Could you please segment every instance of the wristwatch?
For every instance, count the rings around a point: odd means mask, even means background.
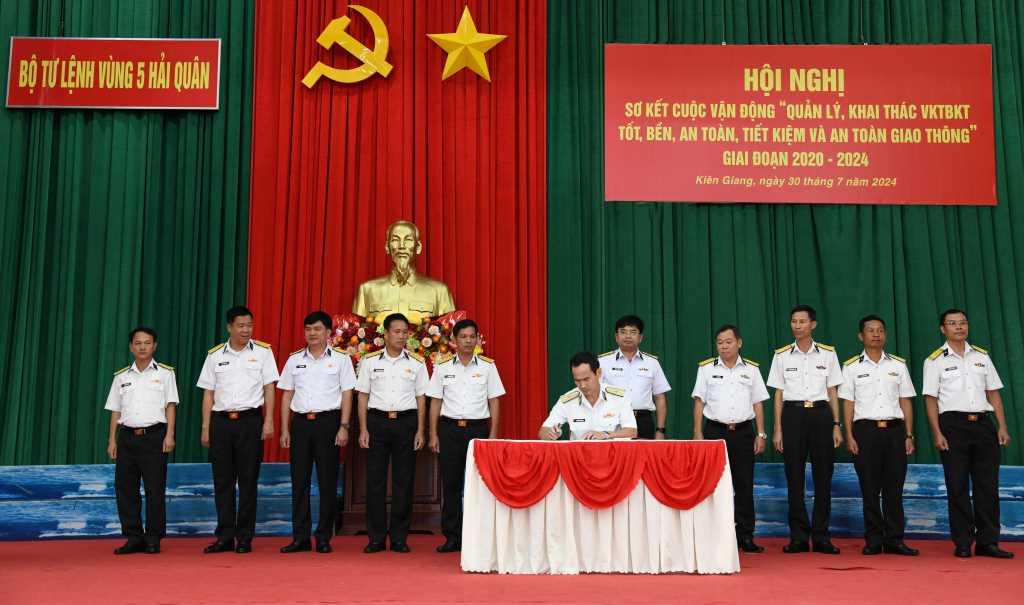
[[[766,440],[767,438],[767,434],[763,432],[759,433],[757,433],[756,437],[762,439],[762,440]]]
[[[915,436],[913,434],[909,434],[905,436],[907,438],[905,439],[915,440]]]
[[[833,423],[832,423],[834,427],[840,427],[842,426],[840,421],[833,421]]]
[[[662,426],[663,427],[658,427],[655,429],[657,433],[666,434],[666,427]]]
[[[350,426],[350,423],[346,422],[342,422],[341,424],[340,422],[340,427],[345,429],[348,430]]]

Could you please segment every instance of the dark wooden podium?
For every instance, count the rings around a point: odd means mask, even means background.
[[[357,414],[353,413],[350,441],[344,451],[344,498],[337,533],[346,535],[366,532],[366,451],[358,446],[359,427]],[[425,446],[417,453],[413,497],[413,509],[410,532],[415,533],[439,533],[440,525],[441,485],[437,455],[432,452]],[[390,506],[390,472],[389,470],[388,495]]]

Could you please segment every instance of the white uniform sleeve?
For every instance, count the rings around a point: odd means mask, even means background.
[[[356,385],[356,378],[351,358],[347,355],[341,355],[339,377],[342,392],[354,389]]]
[[[619,418],[619,424],[621,428],[637,428],[637,425],[631,402],[627,399],[623,398],[620,405]]]
[[[212,354],[208,354],[205,360],[196,386],[202,389],[209,390],[215,390],[216,386],[216,376],[214,370],[214,363],[212,359]]]
[[[994,364],[990,357],[987,364],[988,370],[986,374],[986,380],[985,391],[992,391],[1002,389],[1004,385],[1001,381]]]
[[[502,396],[506,393],[499,375],[498,370],[496,365],[492,365],[489,372],[487,388],[487,395],[488,399],[494,398]]]
[[[940,376],[940,372],[938,368],[939,364],[932,360],[926,359],[923,365],[923,371],[922,394],[928,396],[937,397],[939,388]]]
[[[276,362],[272,349],[266,349],[262,370],[262,377],[264,386],[278,381],[280,377],[276,364]]]
[[[107,397],[104,409],[114,412],[121,412],[121,400],[122,400],[119,387],[120,385],[120,380],[118,376],[114,376],[110,390]]]
[[[904,363],[899,365],[901,365],[899,383],[899,396],[902,398],[908,398],[916,396],[916,392],[911,379],[907,365]]]
[[[706,403],[706,395],[707,387],[704,366],[699,366],[696,375],[694,387],[691,396],[694,399],[699,398]]]
[[[767,386],[777,389],[783,389],[785,385],[783,363],[782,363],[780,354],[776,353],[773,357],[768,377]]]
[[[293,357],[289,357],[287,360],[281,373],[280,379],[276,388],[286,391],[295,391],[294,374],[294,362],[292,361]],[[343,369],[339,371],[339,375],[343,374]]]
[[[425,363],[419,363],[416,373],[415,384],[415,396],[421,396],[425,394],[427,390],[429,378]]]
[[[357,379],[355,389],[359,392],[368,394],[370,391],[370,375],[372,372],[372,358],[364,358],[358,363]]]
[[[753,367],[753,382],[751,390],[751,404],[755,404],[769,399],[769,394],[761,374],[759,367]]]
[[[838,359],[837,354],[833,351],[829,351],[830,362],[829,360],[830,365],[827,386],[830,387],[835,387],[841,385],[844,381],[844,379]]]
[[[567,418],[565,414],[565,410],[563,404],[556,403],[552,408],[546,420],[542,424],[543,427],[553,427],[567,422]]]
[[[658,395],[663,394],[671,390],[671,387],[667,379],[659,362],[655,361],[656,367],[652,387],[652,395]]]
[[[431,375],[426,392],[426,396],[435,399],[439,400],[443,398],[443,378],[444,370],[437,365],[435,365],[433,374]]]
[[[855,365],[851,363],[850,365],[844,366],[842,371],[843,381],[838,390],[838,398],[844,400],[855,401],[855,381],[852,372],[852,366]]]
[[[168,378],[165,383],[165,406],[172,403],[176,405],[180,402],[176,381],[176,373],[172,370],[167,370]]]

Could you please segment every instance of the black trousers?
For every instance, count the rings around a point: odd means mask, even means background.
[[[311,530],[310,487],[313,468],[315,463],[319,493],[319,513],[315,536],[318,543],[329,543],[333,535],[338,508],[337,488],[340,463],[340,449],[334,442],[340,426],[340,409],[318,414],[312,421],[304,414],[294,413],[291,418],[290,468],[292,485],[292,504],[293,538],[297,543],[310,540]]]
[[[259,409],[252,412],[244,412],[238,419],[232,420],[220,413],[212,413],[210,433],[210,455],[214,484],[214,493],[217,516],[216,536],[220,540],[226,541],[234,539],[244,543],[251,541],[255,533],[258,477],[263,455],[262,429],[263,419]],[[236,514],[236,484],[238,488],[238,505]]]
[[[416,453],[414,449],[414,442],[417,426],[417,414],[413,411],[392,419],[371,410],[367,415],[367,427],[370,437],[367,459],[367,530],[370,542],[382,542],[389,535],[392,543],[405,543],[410,528]],[[387,513],[387,485],[389,462],[391,467],[391,499],[390,522]]]
[[[439,459],[443,495],[441,524],[443,533],[447,539],[461,542],[462,534],[463,513],[462,502],[465,479],[466,460],[469,442],[473,439],[485,439],[489,434],[489,427],[487,422],[459,427],[456,421],[441,417],[438,426],[438,435],[440,448]]]
[[[634,414],[637,422],[637,429],[638,433],[637,438],[642,439],[655,439],[655,423],[656,419],[655,412],[642,410],[634,410]]]
[[[903,421],[889,420],[885,428],[878,427],[877,421],[861,420],[855,422],[852,429],[859,451],[853,458],[862,494],[865,532],[865,542],[869,547],[885,544],[892,545],[902,542],[905,528],[905,519],[903,503],[903,490],[907,470],[906,433]]]
[[[143,542],[157,545],[166,533],[166,504],[165,497],[168,457],[161,449],[167,430],[166,424],[160,424],[148,429],[144,435],[135,435],[131,429],[120,427],[116,434],[117,454],[115,461],[115,490],[117,507],[123,533],[131,542]],[[145,490],[146,520],[144,532],[141,513],[140,478]]]
[[[988,414],[978,414],[975,421],[969,420],[966,413],[948,412],[939,415],[940,428],[949,445],[949,451],[940,452],[946,483],[951,537],[956,545],[968,547],[975,541],[980,547],[998,543],[1000,528],[1000,516],[998,486],[998,472],[1001,455],[996,429]]]
[[[752,420],[737,424],[734,430],[729,430],[727,425],[712,421],[706,420],[703,432],[706,439],[723,439],[726,443],[734,493],[734,513],[735,529],[737,540],[753,539],[755,526],[755,516],[753,495],[754,451],[755,432]]]
[[[788,494],[788,515],[791,541],[824,541],[829,539],[829,521],[831,506],[831,481],[833,474],[835,451],[832,437],[833,431],[832,416],[829,406],[808,408],[785,405],[782,411],[781,421],[783,434],[783,455]],[[805,502],[805,466],[809,456],[811,463],[814,489],[813,514],[809,522]]]

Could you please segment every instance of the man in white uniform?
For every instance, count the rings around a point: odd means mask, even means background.
[[[624,390],[600,383],[602,374],[598,360],[594,354],[589,352],[579,352],[570,359],[571,371],[576,387],[560,397],[539,430],[539,438],[543,440],[558,440],[561,436],[561,425],[569,424],[570,440],[604,440],[618,438],[635,438],[637,434],[636,421],[629,401]]]

